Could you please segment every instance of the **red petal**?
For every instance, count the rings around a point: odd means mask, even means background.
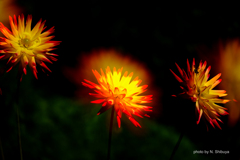
[[[177,65],[177,63],[174,64],[177,66],[178,70],[181,75],[182,77],[183,75],[182,69]]]
[[[139,117],[143,118],[139,113],[135,111],[134,113],[133,111],[133,114]]]
[[[4,56],[5,58],[5,55],[1,55],[3,56],[0,56],[0,58],[1,60]]]
[[[53,43],[54,46],[58,45],[62,42],[60,41],[48,41],[45,43]]]
[[[47,58],[42,58],[42,60],[48,62],[52,64],[52,62]]]
[[[151,117],[149,115],[145,114],[143,115],[146,117]]]
[[[17,25],[17,19],[15,15],[14,16],[14,21],[16,27]]]
[[[116,111],[117,121],[119,129],[121,125],[121,120],[120,122],[121,117],[121,113],[120,109],[117,109]]]
[[[107,102],[105,101],[102,105],[103,107],[106,106]]]
[[[101,103],[107,100],[105,99],[97,99],[99,100],[91,101],[91,103]]]
[[[23,68],[23,71],[26,76],[27,73],[26,68]]]
[[[194,71],[195,65],[195,58],[193,58],[192,67],[192,73]]]
[[[220,128],[221,130],[221,128],[217,121],[215,120],[217,119],[214,119],[212,120],[215,125],[219,127],[217,128]]]
[[[129,117],[129,119],[136,127],[140,127],[141,129],[141,125],[132,117]]]
[[[11,67],[5,72],[9,72],[12,68],[12,65]]]
[[[190,65],[188,59],[187,60],[187,69],[188,75],[190,78],[191,74]]]
[[[98,85],[88,80],[84,79],[84,81],[85,81],[94,87],[98,86]]]
[[[142,89],[146,89],[148,86],[149,85],[144,85],[140,88]]]
[[[46,69],[50,72],[52,72],[45,64],[43,61],[40,65]]]
[[[179,78],[170,68],[170,70],[175,77],[180,83],[184,81],[181,80],[181,78]]]
[[[57,61],[58,59],[54,57],[50,56],[49,57],[50,59],[54,61]]]
[[[215,127],[212,122],[211,118],[209,121],[209,122],[213,127],[214,129]]]
[[[121,111],[123,112],[123,113],[131,117],[131,113],[129,112],[125,109]]]
[[[121,121],[119,116],[117,116],[117,121],[119,129],[121,125]]]
[[[197,123],[198,124],[199,124],[203,111],[201,108],[199,115],[199,117]]]

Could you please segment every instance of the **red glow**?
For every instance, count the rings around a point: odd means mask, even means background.
[[[133,77],[137,77],[136,76],[140,77],[145,84],[149,84],[151,82],[151,78],[149,74],[147,72],[144,65],[139,63],[128,55],[129,56],[124,56],[119,52],[116,51],[112,49],[108,50],[96,50],[94,51],[90,54],[83,54],[80,59],[81,70],[83,74],[81,75],[86,79],[95,79],[95,78],[90,71],[93,69],[98,71],[100,67],[101,68],[105,69],[108,65],[111,69],[115,67],[118,68],[122,68],[123,66],[123,70],[122,73],[125,73],[125,71],[133,72],[134,73]]]
[[[17,14],[17,15],[22,12],[22,9],[16,5],[15,6],[15,1],[17,0],[0,0],[0,22],[4,23],[7,22],[8,22],[9,18],[8,16],[11,15]],[[2,36],[2,34],[0,31],[0,36]]]
[[[232,126],[236,124],[240,117],[240,104],[237,102],[240,101],[240,97],[238,96],[240,93],[240,85],[239,87],[240,82],[240,78],[239,74],[240,70],[240,54],[239,56],[240,50],[240,41],[236,39],[236,40],[229,41],[225,44],[221,43],[219,44],[220,64],[220,68],[218,68],[222,70],[222,77],[226,80],[220,84],[227,89],[228,91],[229,98],[236,101],[231,103],[226,104],[226,105],[229,109],[229,125]]]
[[[81,97],[86,94],[88,89],[84,87],[83,89],[82,84],[83,79],[91,80],[93,82],[97,84],[98,83],[95,76],[92,74],[92,70],[99,70],[101,67],[104,71],[108,65],[111,69],[115,67],[118,68],[123,68],[122,73],[125,73],[125,71],[133,72],[133,79],[138,76],[142,81],[142,83],[147,84],[151,84],[152,80],[149,71],[146,70],[146,66],[142,63],[140,63],[135,60],[129,55],[124,55],[117,51],[113,49],[101,49],[97,50],[93,50],[91,53],[87,53],[83,54],[79,57],[78,64],[75,68],[65,68],[64,72],[65,74],[72,82],[81,87],[81,91],[80,89],[77,94]],[[158,95],[157,91],[153,91],[151,88],[151,94]],[[147,90],[145,94],[150,94],[149,90]],[[150,88],[153,86],[149,86]],[[89,99],[85,101],[89,101]]]

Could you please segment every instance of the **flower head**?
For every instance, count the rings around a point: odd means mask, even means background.
[[[215,128],[214,124],[220,128],[221,129],[220,125],[218,124],[217,120],[221,122],[223,122],[217,117],[221,116],[219,114],[223,115],[227,115],[226,108],[220,106],[215,103],[225,103],[229,101],[229,100],[219,98],[227,95],[225,90],[211,90],[222,81],[217,79],[221,76],[221,73],[220,73],[208,81],[209,75],[210,77],[209,72],[211,68],[210,65],[206,70],[206,64],[207,66],[206,60],[202,65],[201,61],[198,67],[199,68],[195,68],[195,59],[193,59],[192,68],[190,68],[190,65],[188,59],[187,62],[187,73],[176,64],[177,68],[180,73],[182,78],[178,77],[170,68],[170,70],[178,81],[182,84],[181,88],[182,88],[184,92],[180,94],[189,98],[194,102],[196,102],[196,110],[198,114],[198,118],[197,123],[198,125],[202,116],[203,115],[210,124]]]
[[[58,45],[61,41],[49,41],[55,36],[47,36],[54,32],[54,27],[53,27],[46,31],[42,33],[42,31],[47,27],[44,27],[45,21],[40,20],[33,29],[31,29],[32,17],[31,15],[28,15],[25,26],[24,19],[24,15],[18,16],[18,24],[15,14],[13,18],[9,16],[10,23],[12,32],[0,22],[0,31],[4,34],[6,38],[1,38],[0,44],[4,50],[0,50],[1,55],[0,58],[9,58],[8,63],[7,61],[8,67],[7,72],[11,70],[13,66],[15,66],[20,60],[20,70],[19,74],[21,79],[23,73],[27,74],[26,73],[26,67],[29,63],[29,66],[37,79],[37,74],[36,63],[40,65],[43,71],[45,69],[51,72],[44,62],[52,63],[51,60],[55,61],[58,60],[54,57],[58,55],[48,52],[52,51],[54,46]]]
[[[132,82],[133,71],[128,75],[127,70],[121,77],[123,68],[116,70],[115,66],[113,69],[113,73],[111,72],[110,67],[106,67],[106,75],[101,68],[101,76],[96,70],[92,70],[99,84],[99,85],[85,79],[83,80],[86,82],[82,82],[83,85],[92,89],[97,93],[88,93],[100,99],[95,100],[90,103],[102,103],[102,107],[98,113],[98,115],[104,112],[112,107],[114,107],[116,114],[119,129],[121,124],[120,119],[123,112],[136,127],[141,127],[139,123],[134,119],[133,114],[140,117],[145,116],[150,117],[142,111],[151,111],[150,106],[141,105],[145,103],[150,103],[152,99],[152,95],[142,96],[138,95],[145,92],[148,85],[139,86],[142,81],[136,77]]]

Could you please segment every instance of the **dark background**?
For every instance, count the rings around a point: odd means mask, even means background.
[[[46,160],[72,160],[81,159],[85,160],[106,159],[107,150],[108,128],[110,116],[110,111],[98,116],[96,114],[100,108],[100,105],[87,104],[76,98],[75,93],[82,86],[76,86],[62,71],[67,67],[73,68],[79,66],[79,55],[84,54],[90,54],[93,49],[106,49],[113,48],[124,54],[129,54],[138,61],[147,65],[152,74],[153,82],[148,85],[159,89],[159,95],[152,100],[157,99],[159,104],[155,104],[153,110],[158,107],[159,114],[152,113],[150,118],[143,118],[140,122],[143,128],[136,128],[123,116],[122,125],[119,130],[115,121],[112,140],[112,159],[123,159],[156,160],[169,158],[181,132],[186,133],[173,159],[204,159],[208,160],[213,159],[224,160],[239,159],[240,140],[239,135],[239,123],[232,127],[227,126],[228,116],[220,117],[224,124],[220,124],[223,130],[213,128],[208,124],[209,130],[208,132],[203,120],[196,126],[195,104],[188,100],[171,97],[172,94],[176,94],[181,92],[179,84],[168,69],[171,69],[178,74],[175,62],[185,69],[187,57],[191,62],[194,57],[198,65],[200,60],[208,60],[209,52],[201,52],[203,48],[211,48],[220,41],[240,37],[240,14],[238,10],[221,8],[182,7],[175,5],[156,2],[134,3],[119,1],[86,1],[82,2],[45,0],[38,1],[24,0],[18,0],[15,4],[23,9],[23,15],[32,14],[33,18],[32,27],[41,18],[46,21],[47,29],[55,25],[54,40],[63,41],[54,52],[59,55],[58,61],[48,65],[52,72],[48,76],[40,71],[38,75],[39,79],[35,79],[29,68],[26,76],[24,75],[21,83],[19,101],[23,159]],[[5,159],[19,159],[18,139],[15,96],[17,87],[17,66],[11,72],[3,74],[0,80],[3,94],[0,98],[1,107],[0,114],[0,135]],[[192,154],[196,150],[218,150],[229,151],[231,154]],[[208,64],[215,67],[219,64],[217,63]],[[1,66],[5,65],[6,61],[2,61]],[[216,75],[213,69],[211,76]]]

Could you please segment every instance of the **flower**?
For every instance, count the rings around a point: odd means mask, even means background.
[[[49,41],[55,36],[47,36],[54,32],[54,27],[53,27],[46,31],[42,33],[42,31],[47,27],[44,27],[45,21],[40,20],[31,31],[32,16],[28,15],[26,22],[26,27],[24,21],[24,14],[18,16],[18,24],[15,14],[13,18],[9,16],[10,23],[12,32],[0,22],[0,31],[4,34],[6,38],[2,38],[0,44],[3,48],[3,50],[0,50],[1,55],[0,58],[5,58],[5,59],[9,58],[7,63],[8,65],[7,73],[20,61],[20,70],[19,76],[20,74],[20,81],[22,78],[22,73],[26,74],[26,67],[28,63],[35,77],[37,78],[37,74],[36,63],[37,63],[41,66],[43,71],[47,69],[50,73],[51,71],[44,62],[52,63],[51,60],[56,61],[57,59],[52,56],[57,56],[57,54],[49,53],[49,51],[55,50],[54,46],[59,45],[60,41]]]
[[[141,127],[139,123],[134,119],[133,115],[141,117],[143,116],[150,117],[142,111],[153,111],[149,108],[153,107],[141,105],[145,103],[150,103],[152,99],[152,95],[142,96],[138,95],[145,92],[148,85],[139,86],[142,81],[137,77],[130,83],[131,79],[133,75],[133,71],[128,75],[127,70],[121,78],[123,68],[116,70],[115,66],[112,73],[109,66],[106,69],[106,75],[101,68],[101,76],[96,70],[92,70],[92,71],[98,81],[99,85],[85,79],[83,80],[86,82],[82,82],[83,85],[92,89],[97,93],[89,93],[90,95],[101,98],[90,102],[93,103],[102,103],[102,107],[97,114],[98,115],[104,112],[112,107],[114,107],[116,114],[119,129],[121,124],[120,119],[123,112],[133,124],[137,127]]]
[[[198,117],[197,123],[198,125],[202,116],[203,115],[210,124],[215,128],[214,124],[220,128],[221,129],[220,125],[218,124],[217,120],[221,122],[223,122],[217,117],[221,116],[219,114],[223,115],[227,115],[226,108],[220,106],[215,103],[227,103],[229,100],[219,98],[227,95],[225,90],[211,90],[222,81],[217,79],[221,76],[221,73],[218,74],[210,80],[208,80],[209,76],[209,72],[211,68],[211,66],[210,66],[205,70],[207,64],[206,61],[202,64],[202,62],[200,62],[199,67],[195,69],[195,59],[193,59],[192,68],[190,68],[189,62],[187,59],[187,73],[182,69],[175,63],[181,75],[182,79],[175,74],[170,68],[170,70],[178,81],[184,86],[180,86],[183,90],[184,92],[179,95],[185,96],[189,98],[194,102],[196,102],[196,109],[199,116]]]

